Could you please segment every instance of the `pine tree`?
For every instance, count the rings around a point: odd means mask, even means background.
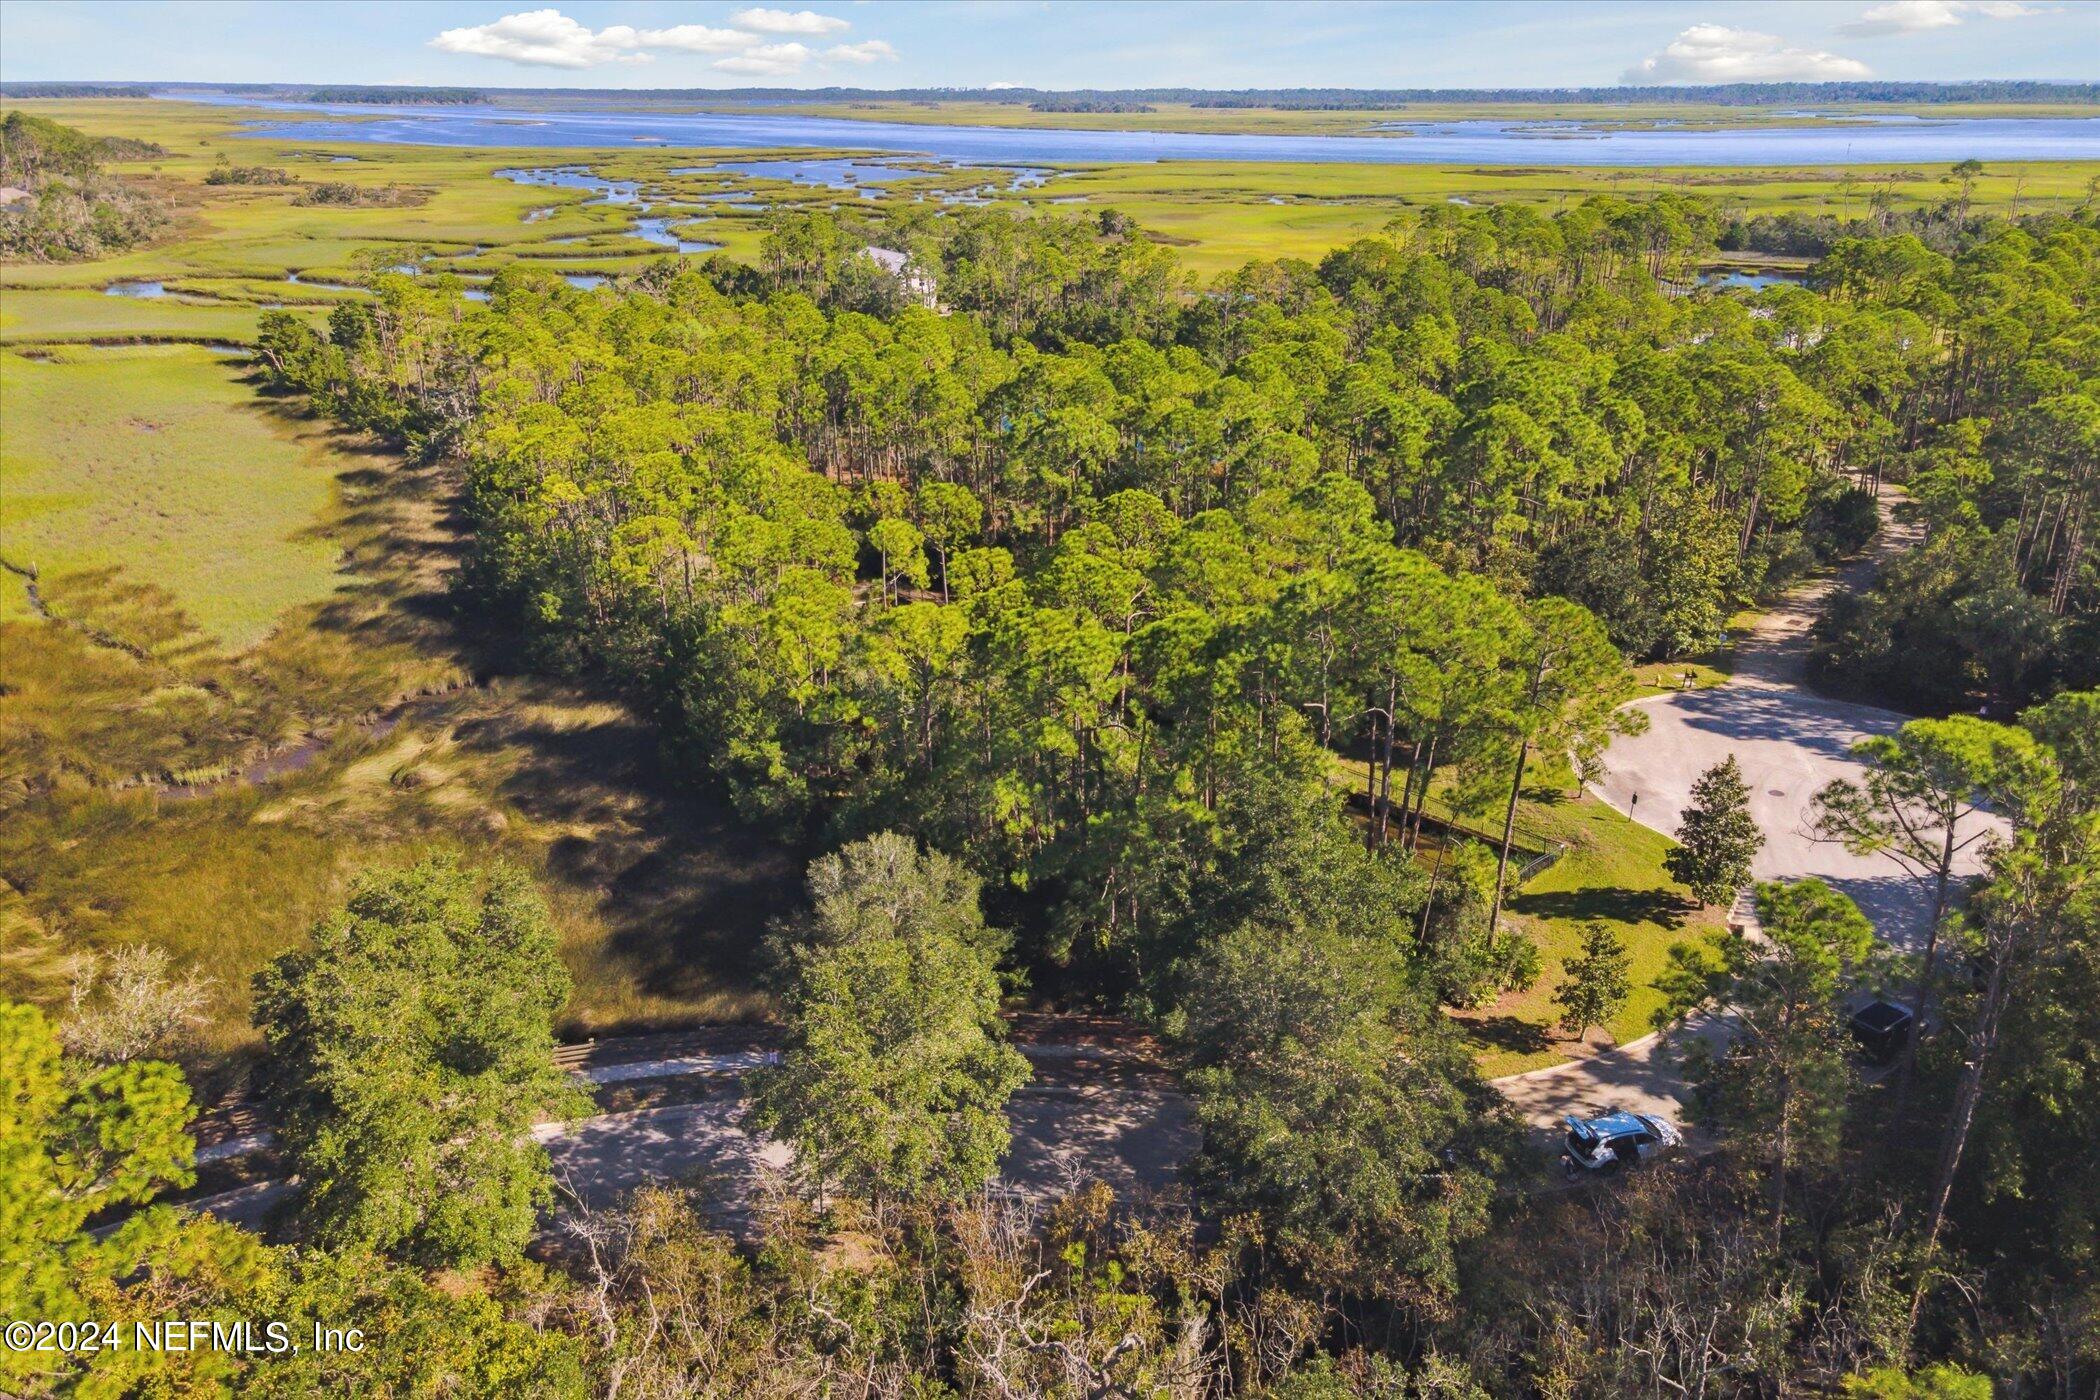
[[[315,926],[312,948],[283,954],[256,978],[256,1022],[270,1044],[278,1080],[287,1090],[283,1136],[306,1191],[298,1211],[302,1231],[324,1247],[365,1247],[428,1267],[468,1266],[520,1257],[554,1191],[548,1152],[528,1135],[537,1116],[587,1113],[588,1103],[554,1062],[552,1024],[571,991],[547,909],[527,877],[506,865],[475,873],[443,857],[366,876],[342,909]]]
[[[1749,881],[1752,860],[1765,841],[1749,811],[1749,793],[1736,760],[1731,756],[1703,773],[1692,788],[1693,806],[1683,813],[1677,848],[1669,852],[1664,863],[1672,877],[1689,887],[1702,902],[1719,905],[1732,899],[1736,890]]]
[[[1557,994],[1562,1029],[1580,1040],[1592,1026],[1604,1025],[1623,1007],[1631,991],[1630,976],[1631,959],[1622,940],[1601,922],[1592,920],[1584,926],[1582,953],[1564,964],[1564,981]]]
[[[982,924],[977,881],[945,855],[920,853],[911,838],[885,832],[815,862],[811,870],[812,917],[786,942],[788,1039],[779,1063],[753,1075],[753,1125],[796,1147],[803,1171],[821,1187],[840,1186],[855,1194],[888,1199],[956,1198],[991,1178],[1010,1141],[1005,1101],[1029,1076],[1028,1064],[1006,1041],[997,1015],[1001,990],[994,956],[1000,937]]]

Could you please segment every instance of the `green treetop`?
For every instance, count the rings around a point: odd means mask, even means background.
[[[1749,811],[1749,792],[1733,754],[1701,775],[1692,788],[1693,805],[1683,813],[1676,847],[1665,856],[1665,865],[1671,877],[1687,885],[1704,904],[1723,904],[1732,901],[1736,890],[1748,882],[1754,857],[1765,841]]]
[[[980,1186],[992,1175],[1009,1142],[1004,1102],[1028,1076],[1027,1062],[1006,1043],[997,1017],[1000,989],[993,953],[997,938],[983,927],[975,882],[944,856],[920,856],[908,838],[884,834],[858,843],[812,866],[813,919],[789,943],[788,1042],[779,1063],[752,1076],[754,1125],[795,1145],[803,1171],[817,1183],[881,1199],[955,1196]]]
[[[1622,940],[1600,921],[1592,920],[1584,925],[1582,951],[1564,964],[1562,985],[1557,994],[1562,1029],[1580,1039],[1590,1027],[1607,1023],[1624,1005],[1630,993],[1630,957]]]
[[[316,926],[312,949],[283,955],[257,976],[257,1015],[287,1097],[283,1137],[307,1192],[298,1219],[312,1239],[331,1246],[362,1245],[430,1266],[466,1265],[520,1255],[553,1191],[547,1152],[528,1135],[539,1113],[581,1113],[586,1102],[554,1064],[552,1024],[571,988],[544,905],[523,874],[503,866],[479,875],[442,858],[361,881],[345,907]]]

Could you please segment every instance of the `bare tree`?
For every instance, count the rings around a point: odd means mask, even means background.
[[[122,1063],[150,1054],[167,1055],[179,1048],[206,1019],[204,1014],[216,983],[193,968],[174,976],[168,951],[156,945],[141,943],[122,946],[107,954],[88,953],[79,963],[70,988],[68,1013],[59,1033],[68,1053],[104,1063]]]

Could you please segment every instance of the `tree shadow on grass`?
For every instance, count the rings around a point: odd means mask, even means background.
[[[536,824],[567,829],[547,850],[547,868],[566,885],[593,893],[607,932],[605,954],[628,970],[637,989],[670,1000],[698,1003],[715,994],[747,992],[760,972],[760,943],[769,920],[802,905],[801,875],[807,852],[748,823],[709,789],[664,763],[655,727],[619,707],[609,707],[590,723],[538,723],[531,703],[458,723],[453,736],[465,750],[522,749],[530,757],[515,766],[498,788],[503,799]]]
[[[1468,1036],[1475,1041],[1501,1051],[1522,1055],[1542,1053],[1552,1047],[1553,1041],[1546,1027],[1506,1014],[1496,1014],[1476,1018],[1461,1017],[1460,1022]]]
[[[369,585],[343,590],[315,613],[313,626],[359,643],[456,658],[464,670],[490,683],[444,707],[461,750],[495,760],[504,772],[495,794],[537,827],[558,832],[545,851],[547,874],[587,900],[605,932],[597,954],[637,991],[665,1002],[698,1005],[746,996],[757,979],[761,940],[769,918],[801,905],[804,850],[747,822],[694,776],[664,762],[660,733],[603,687],[493,678],[524,669],[509,628],[460,606],[453,582],[472,541],[457,467],[405,456],[370,437],[332,424],[302,397],[261,395],[261,409],[300,433],[322,437],[341,458],[342,507],[321,528],[344,545],[346,571]],[[596,1025],[600,1033],[651,1028],[639,1022]]]
[[[547,874],[587,900],[606,934],[597,954],[637,991],[667,1003],[695,1006],[747,997],[759,973],[761,941],[769,919],[801,905],[805,849],[748,822],[694,776],[664,761],[660,732],[601,687],[492,679],[520,668],[514,639],[499,622],[460,608],[453,584],[471,540],[459,473],[449,464],[407,458],[367,435],[332,425],[301,397],[259,395],[261,409],[299,432],[320,435],[343,458],[341,508],[320,528],[343,543],[345,570],[367,584],[343,590],[314,612],[312,626],[358,644],[457,659],[464,670],[491,682],[442,706],[453,739],[464,752],[495,760],[504,772],[495,794],[537,827],[558,831],[545,852]],[[599,1034],[654,1028],[643,1019],[594,1025]]]
[[[1612,887],[1518,894],[1508,900],[1508,907],[1514,912],[1533,918],[1582,922],[1597,920],[1626,924],[1653,923],[1667,930],[1677,930],[1699,906],[1670,890]]]

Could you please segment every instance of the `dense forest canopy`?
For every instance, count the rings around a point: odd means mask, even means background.
[[[151,88],[142,84],[114,84],[71,82],[0,82],[0,96],[18,100],[100,98],[145,98],[151,96]]]
[[[464,587],[538,665],[605,672],[651,705],[677,750],[712,773],[750,816],[841,836],[896,825],[970,861],[1021,923],[1028,964],[1152,1007],[1212,931],[1278,780],[1317,791],[1333,752],[1367,759],[1362,804],[1372,850],[1412,848],[1432,789],[1505,833],[1484,899],[1427,890],[1405,860],[1388,872],[1420,919],[1442,999],[1466,1005],[1537,975],[1521,941],[1497,928],[1521,765],[1565,753],[1584,771],[1623,719],[1627,658],[1682,658],[1713,646],[1730,615],[1872,536],[1878,484],[1909,480],[1931,542],[1863,603],[1826,623],[1819,661],[1835,684],[2007,714],[2059,689],[2097,683],[2094,390],[2100,229],[2072,220],[1978,230],[1952,259],[1905,235],[1840,241],[1810,280],[1741,297],[1688,290],[1721,222],[1699,199],[1590,200],[1559,213],[1441,208],[1311,263],[1256,263],[1200,289],[1128,221],[962,212],[889,226],[939,292],[935,309],[864,253],[873,232],[822,214],[780,218],[756,268],[664,262],[618,294],[585,294],[517,265],[474,307],[442,278],[382,277],[376,302],[339,307],[323,335],[277,315],[262,340],[270,372],[361,424],[464,459],[478,548]]]
[[[2069,1400],[2100,1366],[2093,1046],[2100,1043],[2099,699],[2100,230],[2090,215],[2011,220],[1952,212],[1830,229],[1806,284],[1719,292],[1699,274],[1736,225],[1699,198],[1431,209],[1312,262],[1260,261],[1200,286],[1130,218],[931,208],[777,215],[754,263],[670,258],[595,292],[518,260],[471,302],[454,276],[376,273],[371,298],[263,316],[255,355],[266,381],[456,474],[470,537],[458,611],[515,664],[597,678],[647,705],[680,777],[720,787],[749,821],[814,846],[809,907],[764,940],[786,1019],[779,1061],[756,1078],[758,1122],[803,1152],[802,1188],[753,1201],[746,1246],[706,1227],[701,1188],[565,1216],[561,1268],[521,1257],[556,1187],[529,1120],[580,1113],[547,1051],[571,980],[530,880],[438,859],[366,877],[255,985],[288,1156],[311,1194],[282,1247],[148,1202],[196,1179],[181,1075],[0,1006],[0,1060],[16,1090],[2,1122],[0,1305],[133,1317],[169,1311],[366,1323],[385,1344],[361,1359],[0,1355],[10,1386],[300,1394],[442,1386],[453,1393],[1180,1395],[1976,1394],[1977,1372]],[[1539,1191],[1540,1163],[1444,1014],[1538,979],[1539,952],[1501,919],[1517,800],[1638,725],[1630,661],[1703,655],[1732,615],[1868,541],[1887,485],[1925,525],[1925,544],[1821,626],[1818,665],[1831,684],[1989,717],[1908,726],[1872,755],[1898,806],[1936,783],[2004,818],[2004,844],[1916,977],[1936,1023],[1893,1082],[1862,1073],[1843,1026],[1847,995],[1882,955],[1860,910],[1819,881],[1756,890],[1766,944],[1721,935],[1671,951],[1665,1018],[1732,1012],[1743,1033],[1691,1069],[1717,1154],[1601,1192]],[[983,1195],[1026,1064],[1004,1040],[1000,999],[1024,986],[1041,1000],[1133,1013],[1166,1045],[1202,1134],[1184,1203],[1131,1212],[1091,1187],[1034,1216]],[[1757,845],[1739,774],[1716,767],[1674,868],[1730,896]],[[1597,926],[1573,1022],[1626,995],[1623,951]],[[1419,859],[1434,804],[1503,837]]]

